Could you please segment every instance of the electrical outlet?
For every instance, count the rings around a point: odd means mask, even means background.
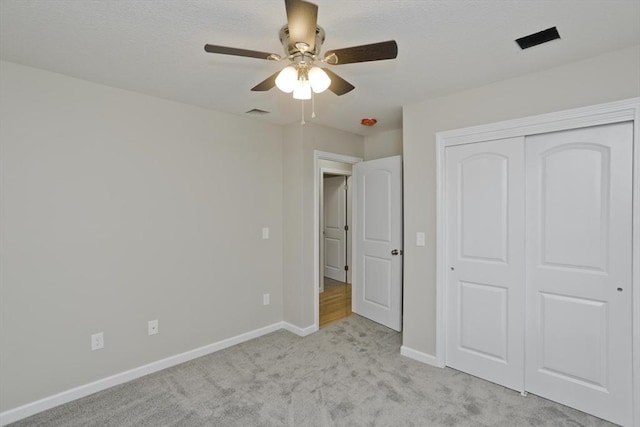
[[[150,320],[152,321],[148,321],[148,335],[153,335],[158,334],[159,331],[158,326],[158,320]]]
[[[263,305],[265,305],[265,306],[270,304],[270,294],[267,293],[263,295]]]
[[[416,235],[416,246],[425,246],[426,240],[425,236],[425,232],[417,232]]]
[[[93,351],[98,350],[104,348],[104,337],[103,332],[102,332],[91,335],[91,350]]]
[[[270,231],[268,227],[263,227],[262,230],[262,239],[269,239],[269,237]]]

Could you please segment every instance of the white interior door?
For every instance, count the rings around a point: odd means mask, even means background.
[[[632,126],[630,122],[532,136],[526,138],[527,192],[527,337],[526,387],[528,391],[622,425],[632,425],[632,309],[631,286],[632,258]]]
[[[354,206],[355,225],[354,238],[353,279],[353,308],[354,312],[400,332],[402,324],[402,195],[402,163],[401,156],[386,158],[363,162],[354,165],[354,182],[356,202]]]
[[[520,137],[472,144],[454,146],[446,148],[447,240],[447,330],[446,365],[520,391],[524,391],[524,340],[523,336],[524,318],[524,138]]]
[[[344,282],[346,279],[346,273],[345,269],[346,261],[346,181],[345,176],[329,176],[323,178],[323,232],[324,252],[323,257],[324,263],[323,267],[325,276],[338,281]]]

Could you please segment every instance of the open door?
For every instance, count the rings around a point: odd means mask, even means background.
[[[353,172],[355,194],[354,219],[353,298],[353,312],[398,331],[402,329],[402,160],[401,155],[354,164]]]

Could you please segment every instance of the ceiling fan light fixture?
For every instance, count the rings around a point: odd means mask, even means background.
[[[314,93],[321,93],[327,90],[331,83],[331,79],[330,78],[325,71],[318,67],[313,66],[308,73],[309,82]]]
[[[309,80],[297,80],[293,92],[293,98],[300,100],[307,100],[311,99],[311,85]]]
[[[320,59],[321,48],[325,40],[325,30],[317,24],[318,6],[306,0],[284,0],[287,19],[287,23],[280,29],[279,36],[285,55],[219,45],[205,44],[205,52],[277,61],[287,60],[292,64],[282,70],[274,73],[250,90],[260,92],[270,90],[275,87],[286,93],[294,92],[294,99],[311,99],[314,93],[321,93],[328,89],[338,96],[351,92],[355,87],[328,68],[321,68],[312,66],[316,60],[325,64],[337,65],[394,59],[398,56],[398,47],[395,40],[348,47],[325,52],[324,59]]]
[[[298,72],[294,66],[287,66],[279,73],[275,81],[276,86],[282,91],[286,93],[290,93],[293,92],[297,85],[298,77]]]

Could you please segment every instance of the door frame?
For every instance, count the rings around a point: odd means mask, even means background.
[[[629,121],[633,122],[632,242],[632,372],[634,406],[633,411],[634,426],[640,426],[640,342],[640,97],[625,100],[512,120],[436,133],[436,199],[437,203],[436,220],[436,252],[439,256],[436,265],[436,349],[435,366],[445,367],[446,357],[446,310],[447,306],[446,289],[447,248],[446,239],[447,222],[445,180],[445,148],[451,146],[507,138],[524,136]]]
[[[313,273],[314,279],[313,283],[314,307],[314,318],[313,331],[319,330],[319,287],[320,265],[320,214],[320,182],[323,173],[319,165],[319,160],[329,160],[353,165],[363,161],[363,158],[317,150],[314,150],[314,205],[313,210],[314,234]],[[350,253],[353,254],[353,242],[347,242],[351,246]],[[355,227],[355,219],[352,215],[352,221],[351,228]],[[352,206],[356,204],[352,199]]]

